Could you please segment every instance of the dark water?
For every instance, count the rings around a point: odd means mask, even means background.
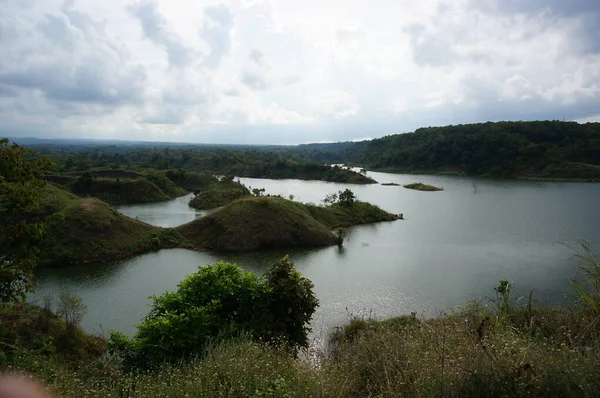
[[[37,296],[64,291],[79,295],[89,308],[83,325],[89,330],[106,331],[114,327],[131,334],[137,321],[148,311],[149,296],[174,289],[180,280],[199,266],[222,259],[235,262],[249,270],[260,273],[270,261],[288,252],[301,272],[313,281],[321,306],[313,321],[314,334],[323,336],[330,327],[342,324],[351,315],[357,314],[384,317],[415,312],[429,317],[463,304],[470,300],[493,296],[493,289],[501,278],[514,281],[518,294],[527,295],[532,288],[536,299],[543,303],[556,303],[570,300],[568,279],[575,275],[578,262],[570,257],[574,254],[559,242],[573,243],[585,239],[600,248],[600,184],[503,181],[457,177],[423,176],[368,173],[378,181],[401,183],[422,182],[443,187],[444,192],[419,192],[396,186],[349,186],[360,200],[372,202],[391,212],[404,214],[406,220],[352,228],[343,247],[277,252],[260,252],[231,255],[200,253],[176,249],[149,254],[116,264],[89,266],[65,269],[38,270],[40,285]],[[255,188],[264,187],[269,194],[295,195],[295,200],[318,203],[326,194],[349,187],[343,184],[289,180],[282,181],[241,178],[242,182]],[[172,226],[188,222],[200,215],[187,207],[187,198],[181,198],[170,202],[138,206],[123,206],[119,210],[128,215],[156,225]]]

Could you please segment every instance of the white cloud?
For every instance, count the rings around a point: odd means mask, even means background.
[[[596,117],[600,103],[600,47],[596,38],[600,4],[595,0],[534,0],[530,2],[489,0],[421,0],[328,0],[287,1],[209,0],[200,2],[145,0],[62,0],[28,1],[4,0],[0,21],[0,129],[14,135],[112,137],[217,142],[267,143],[345,140],[411,130],[426,125],[509,119],[552,119],[585,120]]]

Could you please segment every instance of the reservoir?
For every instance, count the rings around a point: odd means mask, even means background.
[[[312,321],[313,338],[324,338],[329,330],[346,322],[353,316],[381,318],[417,312],[418,316],[431,317],[450,311],[473,300],[484,302],[495,295],[494,288],[502,278],[515,284],[515,297],[527,297],[533,289],[533,299],[542,304],[564,303],[572,300],[568,281],[577,274],[578,262],[569,246],[583,239],[600,249],[600,184],[496,180],[449,176],[425,176],[368,172],[369,176],[381,183],[406,184],[420,182],[444,188],[442,192],[421,192],[397,186],[336,184],[317,181],[240,179],[246,185],[301,202],[321,203],[326,194],[350,188],[360,200],[375,204],[392,213],[403,213],[406,220],[352,227],[342,247],[237,253],[203,253],[180,249],[163,250],[116,263],[36,270],[39,285],[33,298],[67,292],[81,297],[88,310],[82,325],[88,330],[106,334],[112,328],[133,335],[136,323],[149,311],[150,297],[175,289],[179,281],[202,265],[222,260],[236,263],[246,269],[260,274],[273,259],[289,254],[300,272],[313,281],[320,306]],[[122,213],[153,225],[172,227],[186,223],[207,213],[188,208],[189,195],[166,202],[116,207]]]

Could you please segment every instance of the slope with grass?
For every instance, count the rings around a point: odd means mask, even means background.
[[[112,169],[106,170],[101,169],[80,172],[61,174],[47,174],[45,179],[81,197],[95,197],[112,205],[158,202],[184,195],[189,191],[174,181],[167,172],[152,170],[141,170],[137,172],[125,170]]]
[[[40,245],[42,265],[66,265],[93,262],[108,261],[128,258],[136,255],[163,248],[176,247],[183,244],[183,238],[176,230],[155,227],[130,218],[123,215],[104,202],[94,198],[73,199],[66,203],[63,208],[48,217],[45,233]]]
[[[427,191],[431,192],[436,191],[443,191],[443,188],[436,187],[434,186],[421,183],[410,183],[412,184],[408,184],[404,185],[404,188],[421,191]]]
[[[189,203],[190,207],[200,210],[204,210],[224,206],[236,200],[250,195],[249,191],[245,188],[215,188],[200,193],[193,198]]]
[[[212,214],[177,228],[185,237],[201,249],[220,251],[244,251],[267,248],[325,246],[339,243],[339,239],[331,232],[332,228],[350,226],[360,224],[396,220],[398,216],[386,212],[376,206],[362,202],[356,202],[350,205],[335,204],[328,207],[322,207],[298,203],[278,197],[248,197],[236,201]]]
[[[364,224],[389,221],[394,221],[398,219],[397,215],[389,213],[375,205],[366,202],[356,201],[352,203],[344,204],[338,202],[327,207],[311,205],[305,205],[311,214],[316,220],[330,228],[347,227]]]
[[[160,367],[150,372],[124,372],[119,366],[119,357],[111,357],[107,362],[99,357],[83,363],[68,361],[53,352],[54,341],[40,336],[37,343],[0,363],[18,370],[29,372],[46,383],[51,390],[63,397],[133,396],[142,397],[184,396],[205,397],[342,397],[428,397],[435,396],[480,397],[595,397],[600,389],[599,338],[598,312],[591,307],[560,308],[539,306],[525,307],[513,302],[508,310],[493,306],[472,305],[453,314],[427,320],[404,316],[380,321],[355,319],[331,335],[329,349],[315,347],[303,357],[316,358],[319,366],[295,357],[291,353],[243,338],[216,342],[207,346],[203,356]]]
[[[337,239],[326,226],[314,219],[304,205],[277,197],[249,197],[238,200],[223,208],[209,215],[177,228],[180,232],[200,249],[220,251],[245,251],[266,248],[277,248],[303,246],[322,246],[335,244]]]

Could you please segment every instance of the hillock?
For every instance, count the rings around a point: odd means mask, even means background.
[[[245,251],[266,248],[273,248],[315,246],[324,246],[340,243],[339,238],[331,232],[332,228],[350,226],[360,224],[396,220],[397,216],[368,203],[356,202],[346,205],[339,203],[326,207],[298,203],[278,197],[249,197],[238,200],[215,212],[178,228],[185,238],[192,242],[196,247],[207,250],[224,251]]]
[[[42,265],[63,265],[102,261],[118,260],[158,249],[178,246],[182,244],[183,238],[176,230],[152,226],[125,216],[101,200],[93,198],[72,199],[60,210],[51,215],[48,219],[44,236],[40,245]]]
[[[324,225],[315,220],[304,205],[276,197],[249,197],[238,200],[223,208],[209,215],[182,226],[177,229],[198,248],[207,250],[224,251],[244,251],[267,248],[277,248],[303,246],[323,246],[335,244],[337,240],[336,236]]]
[[[347,227],[364,224],[387,221],[393,221],[398,219],[397,215],[389,213],[375,205],[366,202],[357,201],[347,204],[337,203],[326,207],[311,205],[305,205],[315,219],[330,228]]]
[[[232,176],[228,177],[222,177],[219,181],[218,179],[206,186],[204,190],[195,191],[195,197],[189,202],[189,206],[201,210],[209,209],[226,205],[240,198],[251,195],[249,189],[238,181],[234,181]]]
[[[443,188],[439,188],[434,186],[421,183],[414,183],[410,184],[404,185],[404,188],[422,191],[443,191]]]
[[[188,203],[190,207],[200,210],[204,210],[224,206],[236,200],[249,195],[248,189],[238,188],[223,188],[221,189],[215,189],[201,192]]]

